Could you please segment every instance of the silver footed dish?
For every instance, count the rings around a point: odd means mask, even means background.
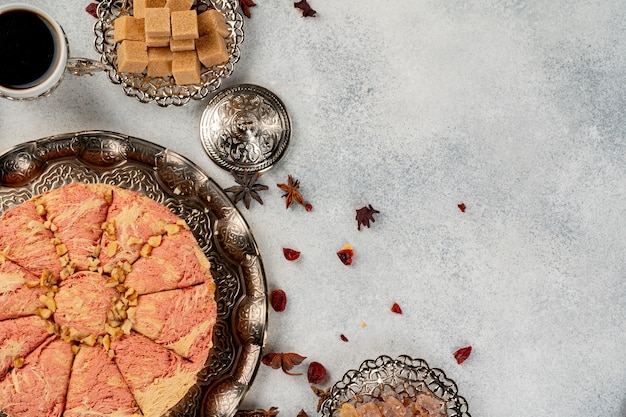
[[[197,382],[187,393],[180,402],[165,414],[169,417],[231,417],[236,413],[258,370],[266,332],[268,307],[266,280],[260,253],[247,223],[221,188],[205,173],[183,156],[150,142],[118,133],[102,131],[84,131],[53,136],[18,145],[0,154],[0,213],[46,191],[74,182],[111,184],[139,192],[168,207],[172,212],[186,221],[211,264],[211,271],[216,284],[217,320],[213,330],[213,347],[204,366],[198,375]],[[7,417],[1,410],[0,417]]]
[[[133,0],[104,0],[99,3],[97,10],[98,20],[94,26],[95,39],[94,44],[96,51],[101,55],[100,60],[107,68],[108,77],[112,83],[120,85],[126,95],[133,97],[144,103],[156,102],[161,107],[186,105],[190,100],[201,100],[220,87],[222,81],[232,74],[241,54],[240,47],[244,39],[243,24],[243,17],[238,11],[238,2],[234,0],[195,0],[193,8],[199,13],[211,9],[220,10],[225,17],[229,33],[226,42],[229,58],[226,63],[209,68],[202,67],[200,84],[176,85],[172,76],[164,77],[150,77],[142,73],[121,73],[117,71],[117,53],[118,45],[114,39],[114,21],[118,16],[133,15]]]
[[[375,359],[364,361],[358,370],[348,370],[341,379],[331,387],[329,396],[321,405],[321,417],[339,417],[342,406],[347,403],[355,407],[371,402],[381,402],[391,396],[406,404],[415,402],[420,395],[426,395],[433,399],[440,407],[435,415],[439,417],[470,417],[467,401],[459,395],[456,383],[447,377],[441,369],[431,367],[422,359],[414,359],[405,355],[400,356],[394,359],[384,354]]]

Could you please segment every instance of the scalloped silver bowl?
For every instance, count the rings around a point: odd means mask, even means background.
[[[99,5],[97,10],[98,20],[94,26],[95,39],[94,44],[96,50],[101,56],[100,60],[107,68],[108,77],[112,83],[120,85],[127,96],[135,97],[142,103],[156,102],[159,106],[166,107],[171,105],[180,106],[187,104],[191,99],[201,100],[220,87],[222,80],[230,76],[241,55],[240,47],[244,39],[243,24],[243,17],[238,11],[238,2],[234,0],[196,0],[193,7],[200,12],[210,9],[220,10],[225,16],[229,33],[226,42],[229,55],[229,60],[224,64],[210,68],[202,67],[201,84],[183,85],[176,85],[172,77],[149,77],[145,74],[121,73],[117,72],[117,52],[118,44],[114,41],[113,30],[113,21],[119,16],[132,14],[132,0],[103,0]]]
[[[455,382],[447,377],[441,369],[431,367],[422,359],[416,359],[403,355],[395,359],[388,356],[383,355],[373,360],[367,360],[363,362],[358,370],[350,370],[345,373],[342,379],[331,387],[330,396],[321,404],[321,416],[326,417],[338,417],[341,406],[345,403],[349,403],[355,406],[374,400],[382,400],[385,395],[392,394],[401,400],[414,401],[419,393],[426,393],[432,395],[445,404],[443,417],[470,417],[467,401],[463,397],[458,395],[458,390]]]

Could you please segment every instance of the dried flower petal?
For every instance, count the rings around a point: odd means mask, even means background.
[[[403,313],[401,308],[397,302],[394,302],[394,303],[391,308],[391,312],[398,314],[402,314]]]
[[[307,212],[311,212],[313,209],[313,208],[312,204],[308,203],[305,205],[305,209]]]
[[[287,300],[286,293],[282,290],[278,289],[272,291],[270,295],[270,302],[272,306],[275,311],[280,312],[284,311],[286,307]]]
[[[341,340],[345,342],[347,342],[350,340],[343,334],[341,334],[340,337]]]
[[[463,203],[461,203],[457,205],[460,211],[464,213],[466,210],[466,205]]]
[[[370,205],[369,205],[356,210],[357,229],[360,231],[361,225],[363,225],[370,228],[370,221],[375,223],[374,214],[381,213],[376,210]]]
[[[301,253],[301,252],[288,248],[283,248],[283,253],[285,258],[290,261],[294,261],[298,259]]]
[[[247,18],[251,18],[251,14],[249,8],[252,7],[256,6],[256,5],[253,0],[240,0],[240,5],[242,10],[244,14]]]
[[[353,248],[352,246],[348,244],[344,244],[344,245],[341,250],[337,251],[337,255],[341,261],[345,265],[351,265],[353,260],[354,253]]]
[[[454,356],[458,364],[460,364],[464,362],[470,355],[472,351],[472,347],[471,345],[466,347],[458,349],[455,353],[454,351]]]
[[[94,2],[91,2],[85,9],[85,11],[95,18],[98,18],[97,11],[98,4]]]
[[[308,4],[307,0],[302,0],[295,3],[294,2],[294,7],[299,9],[302,10],[302,16],[305,17],[314,17],[316,13],[316,11]]]
[[[325,368],[321,363],[317,362],[311,362],[308,367],[307,376],[308,382],[312,384],[322,384],[326,378],[327,372]]]

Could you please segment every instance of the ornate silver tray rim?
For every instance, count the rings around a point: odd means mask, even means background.
[[[424,359],[414,359],[406,355],[402,355],[394,359],[386,355],[382,355],[373,360],[365,360],[357,370],[348,370],[341,379],[331,387],[330,396],[322,403],[321,412],[322,417],[338,417],[342,404],[347,402],[356,405],[376,399],[380,399],[384,392],[393,391],[401,399],[407,398],[413,400],[421,392],[429,393],[445,403],[446,417],[471,417],[468,411],[468,404],[464,397],[458,395],[458,389],[456,383],[447,377],[441,369],[431,368]]]
[[[101,131],[83,131],[52,136],[18,145],[0,154],[0,213],[41,193],[77,181],[90,183],[99,182],[113,184],[140,192],[167,206],[180,217],[186,220],[210,262],[217,289],[218,316],[213,335],[213,347],[204,368],[199,372],[198,381],[178,404],[166,413],[167,417],[198,416],[233,417],[257,373],[266,334],[268,308],[266,279],[260,254],[247,223],[220,187],[191,161],[176,153],[148,141],[113,132]]]
[[[98,6],[97,11],[98,19],[93,28],[95,36],[94,47],[101,56],[100,60],[107,68],[108,77],[112,83],[120,85],[127,96],[135,97],[142,103],[156,102],[159,106],[166,107],[171,105],[180,106],[187,104],[191,99],[200,100],[219,88],[222,80],[230,76],[241,55],[241,45],[244,39],[243,24],[243,17],[238,11],[238,0],[196,0],[193,7],[198,10],[215,9],[219,10],[225,15],[229,34],[226,40],[229,56],[229,60],[224,64],[208,68],[202,67],[201,78],[201,84],[180,86],[175,84],[172,77],[150,77],[140,74],[118,73],[116,69],[117,58],[116,53],[118,45],[113,39],[113,22],[116,17],[130,14],[132,7],[132,0],[103,0]]]

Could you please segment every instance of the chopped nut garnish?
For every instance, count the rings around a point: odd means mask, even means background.
[[[121,266],[124,272],[129,273],[127,272],[131,272],[132,268],[131,264],[127,261],[125,261]]]
[[[151,236],[148,240],[148,245],[152,246],[153,247],[158,247],[161,243],[162,239],[162,235],[154,235],[156,236]]]
[[[184,228],[188,230],[190,229],[188,225],[185,220],[181,219],[177,220],[176,224],[183,227]]]
[[[40,286],[43,288],[51,288],[52,286],[57,284],[58,282],[57,278],[47,269],[45,269],[42,274],[40,278]]]
[[[13,359],[12,364],[14,368],[21,368],[24,364],[24,358],[18,357]]]
[[[109,350],[110,348],[111,342],[111,338],[109,334],[107,334],[103,336],[101,342],[103,346],[106,350]]]
[[[43,294],[39,296],[39,301],[42,302],[53,314],[56,310],[56,303],[54,299],[55,298],[53,298]]]
[[[44,216],[46,215],[46,211],[45,207],[41,204],[38,204],[36,207],[36,211],[40,216]]]
[[[52,316],[52,312],[51,310],[46,308],[44,310],[43,308],[37,310],[37,314],[44,319],[48,319]]]
[[[127,242],[127,246],[136,245],[134,244],[139,244],[143,243],[143,240],[139,237],[132,236],[128,238]]]
[[[175,235],[180,232],[180,226],[176,224],[168,224],[166,225],[165,225],[164,229],[167,235],[170,236]]]
[[[116,241],[112,241],[107,244],[107,254],[109,257],[113,257],[117,251],[118,247],[118,243]]]
[[[90,335],[82,339],[81,342],[86,344],[89,346],[94,346],[96,343],[96,337],[94,334],[90,334]]]
[[[40,282],[34,281],[25,281],[24,285],[28,288],[33,288],[41,286]]]
[[[65,255],[68,251],[66,245],[62,244],[55,246],[57,255],[60,256]]]
[[[142,248],[140,252],[140,256],[144,258],[148,257],[151,254],[152,248],[153,247],[148,244],[145,244]]]
[[[61,265],[64,267],[70,265],[70,263],[69,254],[66,254],[60,257],[60,259]]]
[[[110,205],[112,203],[113,197],[113,192],[112,190],[107,188],[103,193],[105,201]]]
[[[80,350],[80,346],[78,345],[72,345],[72,352],[74,355],[78,354],[79,350]]]
[[[109,277],[105,283],[105,286],[108,288],[115,288],[118,284],[119,286],[119,281],[113,277]]]
[[[121,328],[124,334],[129,335],[132,328],[132,324],[130,320],[126,319],[122,324]]]

